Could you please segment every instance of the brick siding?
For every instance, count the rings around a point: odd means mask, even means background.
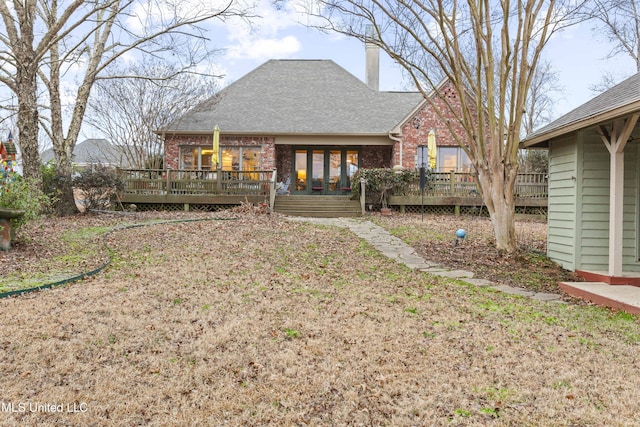
[[[417,147],[423,145],[427,145],[428,135],[431,129],[433,129],[436,137],[436,142],[437,146],[458,146],[458,143],[450,131],[445,122],[439,117],[434,108],[430,103],[425,103],[423,109],[405,123],[402,128],[403,157],[402,162],[402,167],[410,169],[416,168],[415,161],[417,153]],[[446,119],[450,122],[453,129],[456,134],[464,137],[465,133],[464,129],[442,98],[436,97],[432,101],[438,109],[443,112]],[[448,82],[442,89],[443,96],[448,100],[448,103],[459,107],[459,100],[457,92],[452,83]],[[394,143],[393,158],[393,165],[400,164],[399,142]],[[417,130],[414,124],[414,119],[420,125]]]
[[[178,135],[170,137],[168,135],[165,140],[164,155],[164,164],[166,168],[175,169],[179,169],[180,159],[179,160],[180,147],[185,146],[211,146],[213,135]],[[220,146],[233,146],[237,147],[244,146],[261,146],[261,163],[260,170],[272,170],[275,166],[275,146],[273,137],[248,137],[226,136],[221,135],[220,142]]]

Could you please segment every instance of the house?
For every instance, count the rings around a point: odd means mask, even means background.
[[[105,139],[87,139],[75,145],[72,156],[72,163],[75,168],[83,168],[99,164],[106,166],[121,166],[125,163],[123,151]],[[42,154],[42,160],[45,164],[55,159],[53,149],[46,149]]]
[[[544,127],[527,136],[521,143],[521,148],[549,148],[548,231],[548,256],[564,268],[577,272],[588,280],[614,284],[627,284],[640,285],[640,127],[637,122],[640,115],[640,74],[636,74]]]
[[[270,60],[235,82],[215,96],[195,107],[166,128],[158,131],[165,141],[164,166],[172,169],[211,170],[215,162],[211,160],[213,131],[216,124],[220,130],[220,147],[218,163],[224,171],[252,171],[276,169],[278,182],[291,177],[291,194],[327,195],[342,194],[352,186],[351,179],[356,169],[400,166],[411,169],[416,167],[418,146],[426,146],[429,132],[435,133],[439,151],[439,167],[448,170],[469,168],[470,164],[449,131],[419,92],[386,92],[378,90],[378,71],[377,48],[367,44],[366,83],[361,81],[330,60]],[[430,97],[446,96],[455,102],[457,95],[452,85],[445,80]]]

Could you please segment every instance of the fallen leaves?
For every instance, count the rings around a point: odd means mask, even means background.
[[[89,412],[75,415],[25,414],[19,421],[26,425],[124,425],[488,425],[554,425],[559,423],[581,425],[632,425],[635,421],[637,344],[640,328],[634,319],[612,319],[598,310],[518,299],[414,271],[379,254],[346,229],[291,222],[277,215],[265,215],[252,209],[246,212],[187,214],[209,221],[152,225],[112,232],[107,239],[115,260],[111,267],[91,280],[48,291],[0,300],[4,323],[0,331],[0,371],[13,373],[0,378],[4,401],[89,402]],[[392,227],[402,231],[429,259],[442,251],[450,260],[482,259],[497,274],[506,271],[510,261],[489,250],[483,219],[463,224],[469,236],[462,247],[453,247],[452,234],[465,218],[433,217],[426,228],[409,217],[392,219]],[[187,217],[184,213],[146,214],[125,217],[93,216],[64,219],[52,225],[59,233],[91,227]],[[62,247],[63,240],[43,232],[24,239],[23,249],[40,247],[49,238],[53,247]],[[38,259],[19,250],[25,261],[20,267],[48,262],[54,251]],[[0,423],[19,424],[10,414],[1,413]],[[535,223],[530,230],[544,229]]]

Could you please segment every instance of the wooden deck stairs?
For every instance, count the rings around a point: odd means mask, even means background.
[[[357,200],[351,200],[349,196],[301,195],[287,195],[283,196],[275,196],[274,212],[292,216],[317,217],[327,218],[350,217],[354,217],[361,216],[360,202]]]

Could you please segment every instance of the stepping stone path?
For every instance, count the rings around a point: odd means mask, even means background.
[[[289,217],[289,219],[308,222],[317,224],[347,228],[355,234],[369,243],[376,249],[389,258],[406,265],[407,267],[434,275],[461,280],[472,285],[489,288],[508,294],[531,298],[536,300],[563,303],[562,296],[558,294],[536,292],[521,288],[498,284],[485,279],[474,278],[474,273],[464,270],[454,270],[441,266],[436,263],[423,258],[410,246],[400,239],[392,235],[383,228],[369,221],[350,218],[313,218]]]

